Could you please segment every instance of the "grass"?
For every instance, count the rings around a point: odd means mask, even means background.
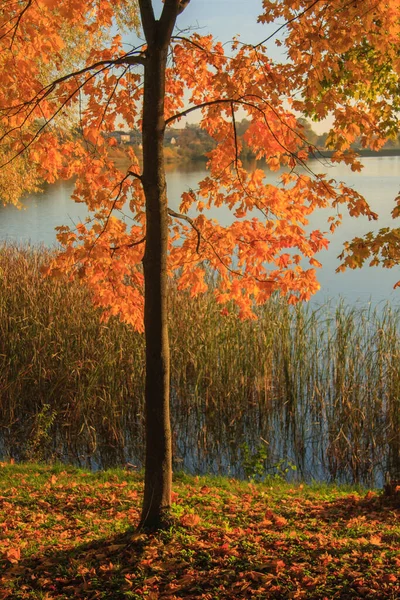
[[[400,537],[399,498],[386,498],[373,491],[357,488],[323,485],[292,485],[277,481],[260,484],[248,483],[226,478],[175,476],[173,511],[176,525],[153,536],[134,532],[138,522],[143,482],[140,474],[122,470],[112,470],[95,473],[71,467],[0,463],[0,598],[41,600],[79,598],[176,600],[182,598],[213,600],[241,598],[275,599],[304,598],[311,600],[324,599],[397,599],[400,594]]]
[[[400,475],[400,310],[389,306],[359,308],[329,304],[319,307],[303,305],[292,308],[277,297],[258,309],[257,322],[239,322],[234,313],[224,318],[211,292],[194,299],[170,286],[170,313],[172,416],[175,467],[197,472],[210,472],[262,478],[267,474],[299,474],[300,480],[323,479],[381,485],[387,470],[397,479]],[[114,319],[102,324],[99,313],[92,305],[89,292],[80,283],[41,278],[39,267],[50,258],[48,249],[0,246],[0,454],[20,460],[70,460],[79,465],[106,468],[130,461],[141,466],[143,457],[144,338]]]

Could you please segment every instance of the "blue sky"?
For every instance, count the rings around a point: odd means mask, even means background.
[[[211,33],[222,42],[232,39],[233,36],[240,34],[243,41],[252,43],[260,41],[266,36],[267,27],[257,23],[257,17],[262,11],[262,4],[261,0],[191,0],[188,6],[179,18],[178,23],[179,27],[196,26],[198,25],[203,33]]]
[[[188,28],[203,35],[212,34],[214,38],[222,42],[230,41],[235,36],[240,35],[241,40],[246,43],[258,43],[264,39],[277,28],[276,24],[264,25],[257,23],[257,18],[262,12],[262,0],[191,0],[185,10],[178,18],[177,25],[179,29],[184,30]],[[282,58],[282,53],[272,41],[268,44],[271,51],[271,58]],[[152,0],[156,16],[160,15],[163,6],[161,0]]]

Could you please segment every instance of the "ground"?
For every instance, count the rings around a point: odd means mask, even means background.
[[[380,492],[323,485],[291,485],[274,479],[258,484],[227,479],[175,476],[173,514],[176,522],[169,530],[150,535],[134,531],[139,519],[143,481],[140,474],[122,470],[93,473],[63,466],[17,465],[0,462],[0,599],[41,599],[88,598],[171,600],[182,598],[215,600],[222,599],[274,599],[299,598],[328,600],[353,598],[400,599],[400,528],[398,496],[386,498]]]

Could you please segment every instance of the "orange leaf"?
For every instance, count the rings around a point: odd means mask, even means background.
[[[278,528],[283,527],[287,524],[287,519],[286,519],[283,517],[278,516],[274,518],[275,524]]]
[[[371,535],[369,539],[369,542],[370,544],[378,546],[381,545],[381,537],[377,535]]]
[[[280,560],[276,560],[274,563],[275,569],[277,573],[283,570],[285,567],[286,566],[284,561]]]
[[[20,548],[10,548],[6,553],[6,557],[10,562],[14,564],[18,563],[21,557],[21,553]]]
[[[198,515],[185,513],[181,518],[180,521],[183,526],[188,527],[194,527],[198,525],[200,521],[200,517]]]
[[[397,578],[394,574],[390,573],[383,575],[383,580],[387,583],[393,583],[397,582]]]
[[[171,493],[171,501],[174,503],[176,503],[179,497],[178,493],[177,493],[173,491]]]

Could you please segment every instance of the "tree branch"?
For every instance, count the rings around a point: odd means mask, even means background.
[[[240,98],[236,99],[228,98],[223,98],[215,100],[208,101],[191,107],[166,119],[165,125],[167,125],[175,120],[186,116],[192,112],[199,109],[209,106],[220,104],[230,104],[231,106],[232,102],[237,103],[241,103]]]
[[[242,272],[231,268],[230,266],[225,263],[223,259],[215,248],[213,243],[208,239],[204,236],[200,230],[191,218],[184,214],[178,213],[173,210],[169,208],[168,210],[168,214],[173,217],[187,221],[193,228],[196,231],[198,238],[196,249],[197,254],[199,254],[199,251],[201,239],[210,247],[212,252],[227,271],[237,276],[242,277],[245,275]],[[275,281],[269,278],[265,279],[261,279],[257,277],[253,276],[254,280],[260,283],[272,283]]]
[[[120,80],[124,77],[126,73],[129,69],[128,65],[123,71],[121,75],[118,77],[113,89],[111,93],[106,102],[104,109],[102,113],[101,122],[103,122],[108,109],[115,94],[119,84]]]
[[[231,108],[236,104],[243,106],[247,106],[256,110],[262,115],[264,121],[272,136],[282,149],[298,163],[300,163],[305,169],[307,171],[313,175],[315,175],[313,171],[308,166],[305,160],[301,159],[281,142],[269,124],[264,111],[261,107],[254,103],[244,97],[237,98],[223,98],[202,103],[191,107],[167,119],[165,123],[167,125],[177,119],[187,115],[196,110],[209,106],[220,104],[229,104]],[[276,114],[276,112],[270,104],[263,99],[256,95],[252,94],[251,97],[255,98],[261,102],[263,102]],[[280,122],[288,127],[288,125],[279,117]],[[234,163],[237,169],[237,155]],[[235,146],[237,142],[235,138]]]
[[[199,229],[191,218],[186,215],[179,213],[175,212],[172,208],[168,208],[168,214],[173,217],[187,221],[197,233],[198,241],[197,239],[196,253],[199,254],[200,245],[201,241],[202,235]]]
[[[181,2],[181,0],[164,0],[164,5],[161,16],[158,23],[159,25],[160,42],[162,46],[169,43],[171,39],[172,34],[178,14],[183,11],[187,3],[188,2]]]
[[[14,43],[15,38],[17,34],[18,28],[22,18],[31,5],[32,4],[32,0],[28,0],[27,4],[26,5],[18,16],[17,19],[16,23],[13,28],[14,29],[12,37],[10,44],[10,49],[11,49]],[[9,33],[8,31],[7,34]]]
[[[264,210],[260,207],[257,200],[253,195],[249,193],[243,182],[239,169],[239,154],[238,139],[235,114],[234,102],[232,102],[231,105],[232,121],[233,133],[235,149],[235,153],[234,166],[237,178],[244,194],[253,201],[255,206],[262,214],[267,220],[268,216]]]
[[[128,172],[128,176],[129,175],[140,180],[140,181],[142,180],[142,176],[139,174],[133,171],[129,170]]]
[[[121,181],[112,189],[109,195],[109,200],[116,189],[119,189],[112,203],[112,205],[106,218],[102,229],[94,240],[92,245],[89,251],[89,256],[95,245],[100,238],[105,232],[110,219],[119,199],[120,199],[123,189],[123,184],[129,177],[133,175],[141,179],[141,177],[130,171],[128,171]],[[112,248],[115,252],[118,248]],[[137,244],[135,242],[132,246]]]
[[[106,67],[104,67],[90,76],[88,80],[79,85],[58,108],[35,133],[28,143],[23,143],[23,147],[19,150],[8,160],[0,165],[0,169],[6,166],[28,149],[40,135],[45,128],[49,125],[64,108],[73,97],[76,94],[82,89],[87,82],[98,74],[105,70]],[[0,137],[0,142],[8,135],[10,135],[14,131],[19,129],[19,127],[14,127]],[[49,91],[39,100],[37,100],[30,113],[31,114],[35,107],[39,106],[42,99],[47,96],[50,91]],[[23,124],[25,123],[28,118],[27,116]]]
[[[203,52],[207,54],[210,52],[198,43],[184,36],[179,35],[175,35],[171,37],[171,40],[178,40],[183,41],[197,48]]]
[[[133,56],[132,51],[116,59],[110,59],[102,61],[99,61],[76,71],[71,72],[59,78],[54,80],[49,84],[41,89],[37,94],[30,99],[20,104],[13,106],[3,108],[2,111],[18,110],[34,102],[38,104],[54,91],[57,85],[97,68],[102,67],[97,73],[98,74],[110,66],[115,66],[127,64],[130,66],[137,64],[145,65],[145,58],[142,54],[137,56]]]
[[[135,242],[132,242],[128,244],[122,244],[124,245],[110,247],[110,249],[112,256],[113,256],[116,251],[121,249],[124,248],[131,248],[141,244],[145,242],[146,241],[146,237],[144,237]]]
[[[146,40],[148,44],[152,41],[155,33],[155,29],[156,21],[152,4],[152,0],[139,0],[139,5],[140,11],[143,30]]]
[[[232,100],[231,105],[232,124],[233,130],[233,134],[235,150],[235,163],[236,171],[238,167],[239,153],[238,144],[238,140],[236,124],[235,113],[234,103]]]

